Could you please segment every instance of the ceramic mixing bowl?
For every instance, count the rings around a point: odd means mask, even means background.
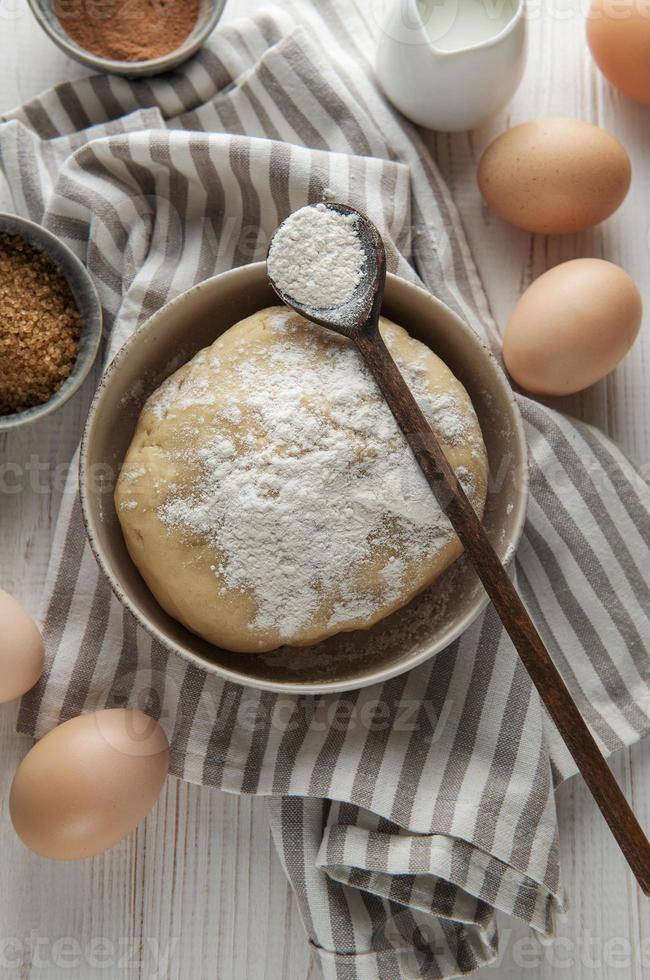
[[[278,302],[267,281],[265,263],[257,263],[220,275],[195,286],[160,310],[127,342],[107,370],[91,408],[83,440],[80,465],[80,482],[83,513],[91,546],[117,597],[152,636],[195,665],[239,683],[265,689],[312,694],[346,690],[377,683],[411,668],[442,650],[463,632],[485,607],[487,599],[474,570],[461,558],[435,584],[402,609],[368,630],[338,635],[310,648],[285,648],[265,654],[239,654],[215,647],[193,634],[161,609],[128,555],[113,501],[114,486],[145,400],[165,378],[232,325],[255,312]],[[426,291],[395,276],[388,276],[383,312],[438,354],[465,386],[471,397],[484,434],[492,477],[484,521],[491,540],[502,560],[511,558],[519,540],[525,517],[528,485],[525,438],[517,406],[502,370],[474,333],[457,315]]]

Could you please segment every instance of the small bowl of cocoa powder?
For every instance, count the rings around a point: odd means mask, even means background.
[[[82,263],[67,246],[49,231],[30,221],[11,214],[0,214],[0,432],[43,418],[62,405],[77,391],[91,370],[99,348],[102,330],[102,314],[100,302],[93,281]]]
[[[196,52],[214,29],[223,11],[226,0],[29,0],[29,4],[38,22],[54,42],[72,58],[97,70],[132,77],[159,74],[175,68]]]

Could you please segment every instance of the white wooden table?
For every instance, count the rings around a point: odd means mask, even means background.
[[[77,864],[52,863],[29,854],[13,835],[6,807],[12,774],[30,744],[14,734],[16,707],[0,705],[0,978],[179,978],[183,980],[296,980],[319,975],[310,961],[296,907],[273,849],[261,804],[170,780],[155,810],[135,834],[103,857]],[[525,78],[507,113],[473,135],[432,137],[432,147],[458,204],[497,319],[502,327],[520,290],[549,265],[580,255],[604,256],[622,264],[638,282],[650,310],[650,282],[647,276],[650,222],[650,112],[623,101],[594,72],[585,44],[580,0],[553,0],[553,7],[532,0],[530,54]],[[584,235],[552,240],[536,239],[503,226],[482,206],[473,175],[483,145],[510,122],[548,114],[576,116],[599,123],[623,141],[633,160],[634,184],[626,203],[606,225]],[[554,945],[542,945],[521,926],[502,922],[502,957],[490,974],[503,980],[558,978],[604,980],[650,976],[650,905],[640,896],[585,788],[575,779],[559,793],[564,881],[572,904]],[[52,525],[58,505],[61,467],[72,453],[86,406],[78,401],[58,414],[48,429],[39,427],[0,439],[0,584],[35,609],[43,584]],[[630,356],[607,382],[565,403],[566,408],[611,432],[639,461],[650,462],[650,401],[645,380],[650,368],[650,326]],[[84,73],[51,44],[33,21],[25,0],[0,0],[0,111],[8,109],[56,81]],[[616,759],[614,769],[645,826],[650,828],[650,745],[641,745]],[[249,12],[258,0],[230,0],[228,19]]]

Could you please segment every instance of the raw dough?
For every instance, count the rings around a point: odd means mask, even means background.
[[[129,553],[155,597],[166,611],[209,642],[233,651],[263,652],[285,645],[310,645],[338,632],[367,628],[400,607],[437,578],[461,553],[461,546],[437,504],[378,389],[350,342],[278,306],[260,312],[231,328],[163,383],[144,406],[116,487],[115,501]],[[483,512],[487,482],[487,458],[479,425],[467,392],[439,358],[401,328],[382,318],[381,331],[479,514]]]

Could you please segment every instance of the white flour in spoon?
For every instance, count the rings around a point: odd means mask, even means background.
[[[349,302],[362,278],[366,257],[357,231],[358,219],[356,215],[344,215],[321,203],[314,206],[306,206],[291,214],[277,231],[269,252],[267,264],[269,275],[283,293],[304,306],[320,309],[337,307]]]

